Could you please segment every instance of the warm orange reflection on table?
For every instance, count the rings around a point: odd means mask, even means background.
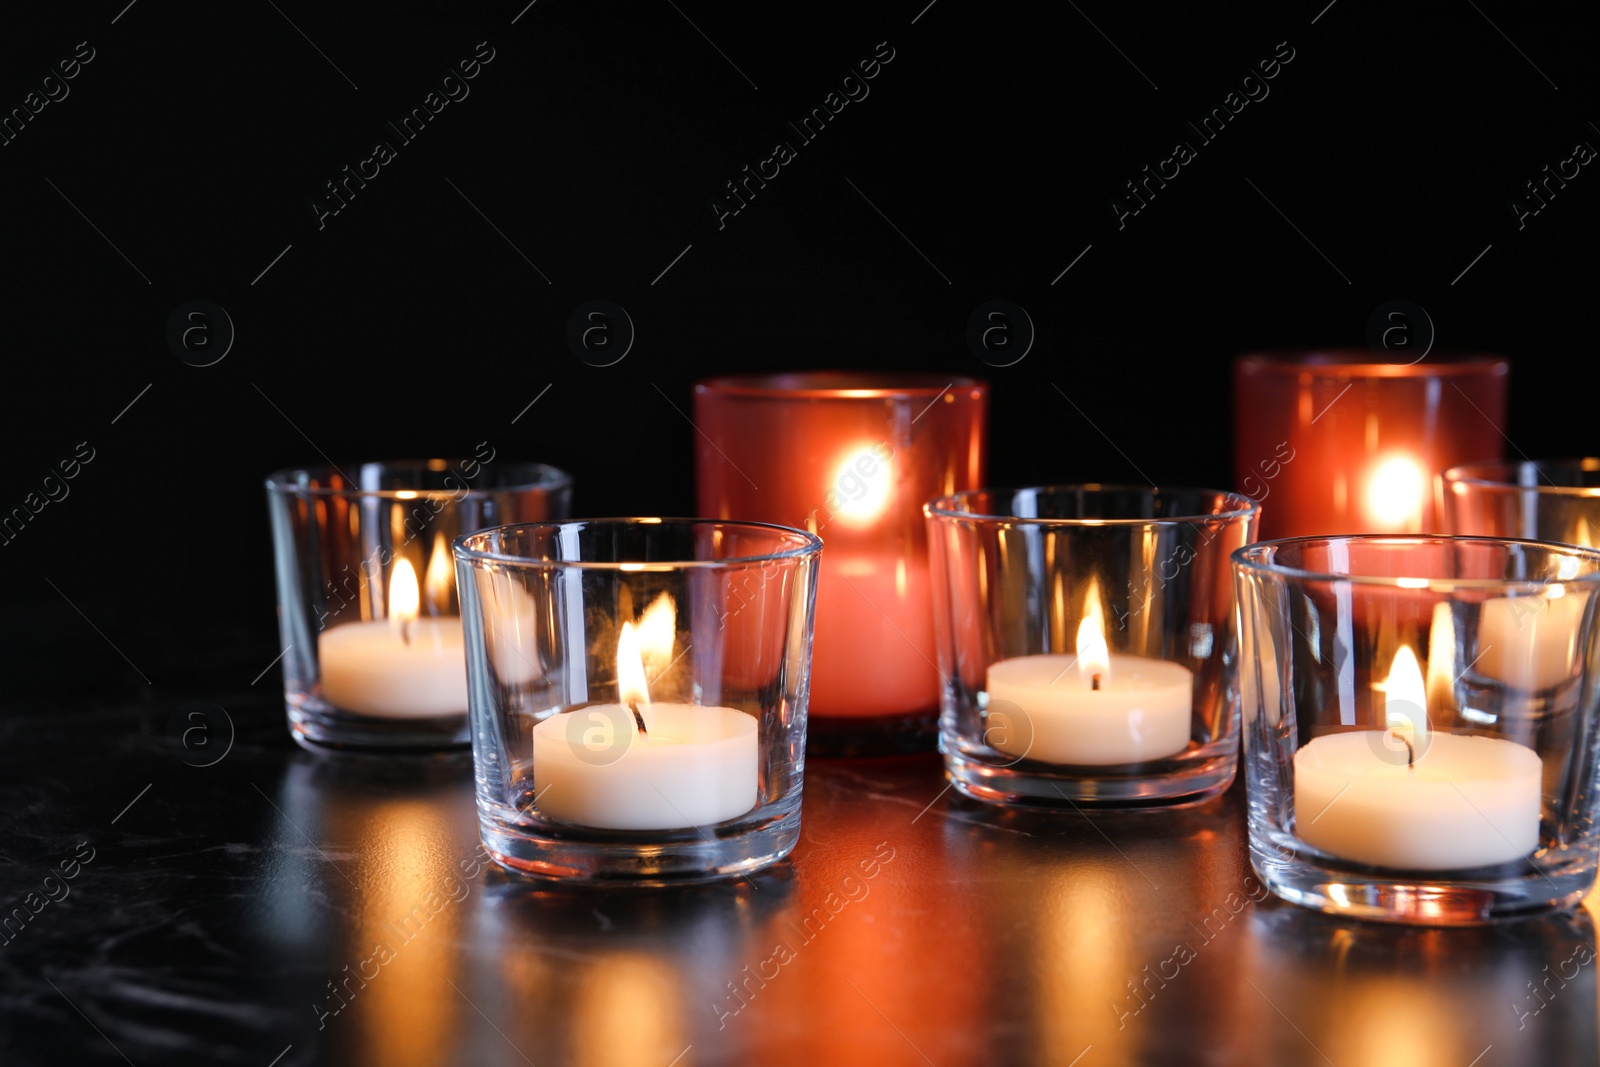
[[[1575,963],[1573,953],[1593,950],[1595,927],[1586,909],[1494,926],[1447,929],[1430,929],[1337,919],[1276,904],[1256,916],[1251,980],[1258,988],[1238,994],[1254,1014],[1254,1025],[1272,1033],[1274,1060],[1405,1067],[1461,1067],[1469,1063],[1550,1064],[1593,1061],[1576,1052],[1594,1036],[1596,996],[1594,966]],[[1543,1001],[1532,989],[1543,978],[1550,982]],[[1477,1006],[1464,1017],[1462,1004]],[[1565,982],[1552,974],[1564,970]]]
[[[1111,1008],[1112,1000],[1127,997],[1125,961],[1129,953],[1128,916],[1116,907],[1117,879],[1109,870],[1096,867],[1073,879],[1053,879],[1043,890],[1038,918],[1041,947],[1068,965],[1045,968],[1038,992],[1036,1010],[1039,1062],[1066,1065],[1091,1045],[1113,1059],[1122,1059],[1136,1042],[1137,1031],[1130,1032]]]
[[[969,887],[950,883],[931,894],[919,868],[908,861],[915,840],[934,840],[940,828],[933,817],[911,824],[917,808],[865,797],[859,806],[839,809],[823,825],[804,835],[800,851],[807,856],[795,902],[775,915],[756,939],[788,946],[794,954],[772,981],[736,1021],[772,1038],[787,1034],[785,1061],[860,1067],[915,1061],[928,1026],[936,1020],[940,1030],[953,1027],[981,1041],[981,1002],[932,979],[935,973],[949,968],[981,975],[977,908],[982,905]],[[820,780],[817,791],[855,788],[838,780]],[[885,808],[897,816],[886,825]]]
[[[641,953],[618,952],[581,967],[571,1026],[574,1047],[572,1062],[583,1067],[663,1067],[680,1054],[689,1043],[684,1037],[684,1006],[674,969],[662,960]],[[677,1067],[694,1062],[686,1056]]]
[[[363,815],[363,834],[370,843],[367,861],[383,868],[362,902],[354,939],[348,946],[349,970],[339,969],[340,976],[358,975],[345,986],[349,1009],[329,1025],[353,1015],[363,1041],[381,1061],[401,1067],[438,1064],[447,1060],[462,1003],[451,982],[456,977],[458,958],[453,945],[460,919],[459,903],[450,899],[451,867],[448,827],[435,806],[419,800],[373,804]],[[342,814],[335,809],[329,828],[338,832]]]
[[[1248,901],[1242,790],[1190,810],[1138,815],[1020,812],[940,795],[937,758],[917,759],[811,762],[797,859],[747,881],[634,893],[522,881],[485,868],[461,903],[448,902],[401,945],[396,929],[476,847],[470,783],[399,786],[321,765],[295,765],[261,809],[272,836],[260,864],[263,907],[254,917],[261,940],[281,950],[270,970],[291,972],[305,1030],[283,1036],[329,1062],[368,1065],[532,1062],[539,1066],[756,1064],[773,1067],[1046,1064],[1222,1063],[1247,1067],[1311,1064],[1453,1067],[1504,1065],[1594,1064],[1598,965],[1580,959],[1594,944],[1598,892],[1578,912],[1483,928],[1428,930],[1331,918],[1273,900]],[[354,968],[383,940],[398,951],[318,1032],[310,1007],[347,963]],[[1167,962],[1181,943],[1194,952],[1180,967]],[[764,965],[780,943],[790,951],[780,966]]]
[[[419,768],[405,776],[412,784],[403,793],[362,780],[361,771],[338,764],[308,760],[291,768],[274,801],[282,842],[296,869],[282,880],[284,905],[302,913],[285,934],[315,933],[310,917],[333,900],[342,900],[347,938],[307,945],[308,958],[324,959],[305,1012],[316,1021],[316,1033],[334,1049],[362,1049],[361,1058],[397,1067],[425,1067],[450,1061],[464,1010],[471,1011],[456,992],[462,960],[458,950],[463,923],[482,876],[463,873],[462,861],[473,862],[470,846],[458,856],[466,814],[439,801],[455,791],[447,773]]]

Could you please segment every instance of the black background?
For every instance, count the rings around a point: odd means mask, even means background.
[[[1210,5],[799,4],[579,3],[574,0],[330,8],[289,0],[213,4],[100,1],[9,9],[0,18],[0,110],[9,111],[84,40],[96,56],[0,155],[5,206],[5,456],[0,512],[19,505],[84,440],[96,457],[1,553],[7,601],[4,657],[12,688],[70,693],[86,662],[117,673],[125,697],[159,700],[244,687],[277,649],[262,476],[285,465],[470,452],[479,442],[574,473],[577,515],[684,513],[693,509],[690,383],[713,372],[812,367],[900,368],[983,375],[993,383],[992,482],[1119,480],[1230,484],[1230,358],[1253,348],[1364,344],[1372,309],[1400,297],[1428,309],[1439,350],[1488,349],[1513,358],[1511,424],[1483,435],[1485,455],[1595,452],[1592,246],[1600,184],[1587,167],[1520,231],[1508,201],[1581,139],[1599,145],[1591,41],[1556,8],[1472,2],[1399,8],[1358,0]],[[895,55],[854,102],[722,230],[709,204],[723,183],[757,162],[880,41]],[[1223,97],[1282,41],[1295,59],[1122,230],[1109,203]],[[318,227],[310,202],[378,140],[484,40],[495,58],[343,211]],[[593,297],[625,306],[638,329],[632,352],[612,368],[586,366],[565,344],[568,314]],[[1022,363],[988,368],[965,345],[968,314],[994,297],[1025,306],[1039,336]],[[229,356],[210,368],[185,365],[166,344],[167,317],[197,297],[225,307],[238,333]],[[36,656],[45,629],[72,635],[70,655]]]

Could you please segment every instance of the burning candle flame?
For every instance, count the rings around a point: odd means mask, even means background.
[[[1384,688],[1386,728],[1414,748],[1426,740],[1428,729],[1424,710],[1427,694],[1421,669],[1415,653],[1408,645],[1402,645],[1396,653]]]
[[[419,590],[415,571],[408,559],[400,558],[392,570],[389,591],[389,616],[392,622],[398,623],[403,642],[410,645],[410,622],[419,616]]]
[[[879,517],[888,505],[891,487],[891,476],[886,464],[871,447],[862,447],[852,451],[843,458],[836,469],[831,487],[829,510],[835,513],[836,517],[850,524],[865,525]]]
[[[389,592],[389,617],[402,623],[408,622],[417,618],[419,613],[419,588],[415,570],[409,560],[401,558],[395,564],[391,573]]]
[[[440,614],[448,609],[453,588],[454,576],[449,551],[442,534],[436,532],[424,578],[424,582],[430,614]]]
[[[1077,631],[1077,665],[1080,678],[1092,688],[1103,688],[1109,680],[1110,658],[1097,583],[1091,582],[1084,613]]]
[[[1427,479],[1420,465],[1410,456],[1396,455],[1384,459],[1375,467],[1367,484],[1366,505],[1369,518],[1380,527],[1389,530],[1413,530],[1419,527],[1427,488]]]
[[[624,622],[618,638],[617,661],[619,702],[632,709],[637,724],[641,724],[644,732],[648,731],[650,698],[637,631],[631,622]]]

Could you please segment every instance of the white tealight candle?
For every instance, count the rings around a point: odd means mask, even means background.
[[[431,718],[466,714],[467,692],[462,624],[458,617],[418,618],[418,590],[415,572],[408,560],[398,560],[391,576],[388,619],[351,623],[331,628],[318,636],[321,698],[345,712],[387,718]]]
[[[650,704],[647,734],[640,735],[628,707],[604,704],[555,715],[537,724],[533,731],[533,774],[539,811],[548,817],[580,825],[618,830],[674,829],[716,824],[741,815],[756,807],[759,773],[756,718],[734,709],[675,704]]]
[[[1415,654],[1404,645],[1396,655],[1385,689],[1385,707],[1390,729],[1345,731],[1314,738],[1294,754],[1295,834],[1306,843],[1335,857],[1379,867],[1419,870],[1457,870],[1516,861],[1538,848],[1542,791],[1542,761],[1531,748],[1503,739],[1429,732],[1424,714],[1425,687]]]
[[[650,703],[633,623],[624,623],[618,643],[619,703],[597,705],[555,715],[537,723],[532,732],[533,781],[539,813],[567,823],[616,830],[667,830],[710,825],[740,816],[757,806],[759,791],[758,724],[756,718],[732,708]]]
[[[1577,660],[1575,645],[1587,596],[1583,594],[1567,594],[1563,586],[1553,585],[1545,596],[1488,599],[1480,607],[1478,642],[1480,654],[1475,666],[1482,675],[1531,691],[1547,689],[1573,676]]]
[[[1185,750],[1190,742],[1193,695],[1193,674],[1180,664],[1130,655],[1112,655],[1108,652],[1097,597],[1091,593],[1088,610],[1078,629],[1078,655],[1047,654],[1018,657],[993,663],[987,670],[989,724],[985,739],[1000,752],[1057,764],[1098,765],[1127,764],[1167,758]],[[1007,705],[1021,709],[1020,722]]]

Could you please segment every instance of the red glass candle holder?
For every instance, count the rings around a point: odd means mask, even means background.
[[[920,374],[810,372],[722,377],[702,381],[695,387],[698,510],[705,517],[775,522],[808,530],[824,538],[817,590],[809,706],[808,751],[818,755],[859,755],[928,750],[935,746],[941,683],[934,640],[927,543],[920,505],[936,497],[977,487],[985,482],[988,386],[974,379]]]
[[[1419,534],[1441,532],[1433,491],[1433,477],[1448,466],[1501,456],[1510,363],[1502,357],[1478,354],[1433,357],[1410,365],[1385,364],[1364,350],[1252,353],[1235,361],[1235,469],[1238,489],[1262,502],[1262,538],[1363,533]]]

